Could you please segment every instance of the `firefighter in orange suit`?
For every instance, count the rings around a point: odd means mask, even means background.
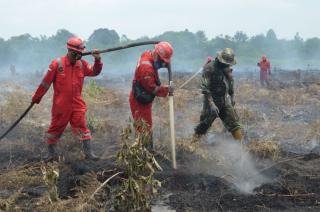
[[[48,147],[48,161],[55,160],[59,157],[56,152],[56,145],[69,122],[71,126],[73,133],[78,136],[82,143],[84,153],[86,158],[94,160],[98,159],[91,150],[91,133],[87,126],[85,115],[87,110],[86,105],[81,95],[85,76],[96,76],[100,74],[103,64],[102,65],[100,54],[95,50],[93,54],[94,60],[94,64],[93,66],[81,58],[83,52],[85,48],[83,40],[79,37],[73,36],[67,40],[67,54],[52,61],[47,72],[38,88],[32,98],[33,103],[39,104],[42,98],[53,83],[53,99],[51,123],[46,136]]]

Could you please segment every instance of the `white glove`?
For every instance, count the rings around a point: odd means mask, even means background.
[[[174,88],[174,84],[171,80],[169,87],[168,85],[168,89],[169,93],[174,93],[175,87]]]

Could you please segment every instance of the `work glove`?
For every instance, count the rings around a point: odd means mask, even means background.
[[[208,56],[206,61],[205,64],[206,65],[212,61],[214,60],[214,58],[210,56]]]
[[[32,103],[35,104],[39,104],[41,100],[41,97],[35,96],[33,96],[32,99]]]
[[[205,98],[207,98],[209,102],[207,103],[209,104],[208,107],[209,105],[208,110],[210,111],[207,111],[211,114],[214,114],[218,116],[219,116],[219,110],[215,103],[211,100],[208,99],[208,97]]]
[[[94,49],[92,52],[92,56],[93,56],[95,60],[101,60],[101,57],[98,49]]]

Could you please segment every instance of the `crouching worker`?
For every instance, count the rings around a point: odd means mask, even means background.
[[[83,149],[86,159],[96,160],[99,158],[92,153],[91,144],[91,133],[87,126],[85,114],[86,114],[86,105],[82,97],[82,89],[85,76],[97,76],[101,72],[103,64],[102,64],[100,55],[96,49],[93,54],[94,60],[94,66],[90,65],[87,61],[81,59],[82,54],[85,49],[84,43],[81,38],[75,36],[68,39],[67,44],[68,51],[66,55],[58,58],[52,61],[47,72],[38,88],[32,98],[33,103],[39,104],[42,98],[53,83],[54,92],[52,110],[51,123],[46,135],[46,139],[48,146],[48,155],[46,159],[48,161],[57,160],[58,156],[56,152],[56,145],[69,122],[73,132],[82,142]]]
[[[203,68],[202,83],[201,87],[204,99],[203,100],[203,107],[200,118],[200,122],[195,128],[195,133],[193,137],[193,142],[197,142],[202,135],[206,134],[208,130],[216,118],[220,118],[223,122],[228,131],[232,133],[234,139],[238,140],[242,140],[242,135],[238,117],[234,107],[235,103],[234,98],[234,90],[233,85],[234,83],[231,66],[236,64],[235,56],[233,50],[229,48],[226,48],[218,53],[217,57],[212,60],[208,60],[208,61]]]
[[[152,104],[155,96],[164,97],[168,95],[169,91],[173,93],[173,87],[161,85],[158,73],[158,69],[168,67],[173,53],[173,49],[169,42],[161,42],[156,44],[153,50],[145,51],[141,56],[136,67],[135,73],[133,79],[132,85],[132,89],[130,93],[129,100],[131,112],[135,123],[136,135],[142,135],[146,137],[146,148],[151,151],[153,150],[152,129]]]

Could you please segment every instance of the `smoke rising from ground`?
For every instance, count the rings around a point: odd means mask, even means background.
[[[260,186],[263,184],[271,182],[271,180],[267,177],[259,173],[259,171],[257,168],[257,164],[253,157],[248,151],[243,144],[230,138],[222,136],[210,134],[206,139],[209,145],[205,147],[206,151],[209,153],[210,159],[215,161],[209,164],[193,164],[193,168],[200,169],[201,172],[223,178],[229,182],[235,185],[238,190],[244,193],[253,193],[255,188]]]

